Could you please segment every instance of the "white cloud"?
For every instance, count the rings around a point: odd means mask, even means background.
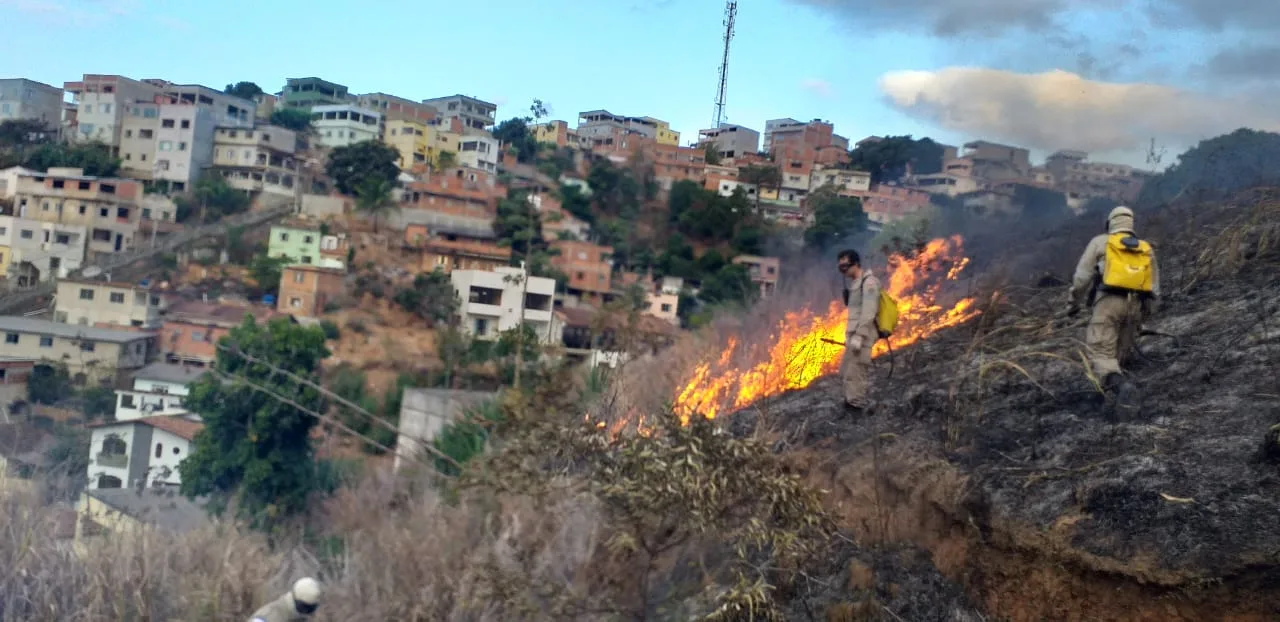
[[[1204,95],[1168,86],[1145,83],[1117,83],[1094,81],[1060,70],[1034,74],[1023,74],[986,68],[952,67],[934,71],[901,71],[884,74],[878,84],[892,107],[910,116],[971,137],[1006,142],[1036,149],[1078,149],[1088,151],[1127,151],[1143,147],[1152,138],[1184,146],[1243,127],[1268,130],[1280,130],[1280,110],[1264,105],[1268,99]]]
[[[816,78],[809,78],[801,81],[800,86],[805,90],[813,94],[823,98],[830,98],[833,94],[833,89],[831,84],[824,80]]]

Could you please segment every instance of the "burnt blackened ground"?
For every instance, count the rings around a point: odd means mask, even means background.
[[[1261,591],[1280,586],[1280,466],[1261,459],[1260,446],[1267,429],[1280,421],[1280,203],[1264,194],[1251,194],[1228,204],[1173,210],[1139,222],[1140,233],[1156,243],[1165,293],[1163,307],[1146,327],[1165,335],[1146,336],[1129,372],[1133,388],[1125,405],[1104,398],[1083,364],[1084,316],[1071,321],[1060,316],[1066,300],[1065,287],[1042,287],[1069,279],[1078,252],[1096,231],[1085,225],[973,263],[987,268],[980,290],[981,319],[894,355],[891,378],[887,359],[877,359],[876,412],[865,420],[851,421],[838,410],[838,385],[829,378],[735,416],[734,428],[772,427],[780,450],[817,449],[837,453],[836,462],[851,463],[889,433],[898,451],[887,451],[885,460],[944,460],[967,480],[953,507],[938,507],[977,529],[981,537],[1081,567],[1167,586],[1195,586],[1225,582]]]

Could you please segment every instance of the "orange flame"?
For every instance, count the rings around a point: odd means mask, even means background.
[[[695,412],[712,419],[725,408],[738,409],[764,398],[807,386],[819,378],[838,370],[842,354],[847,310],[838,299],[831,303],[825,314],[819,315],[807,309],[786,313],[772,336],[772,345],[759,363],[743,370],[730,364],[738,346],[737,340],[731,337],[714,365],[705,361],[697,365],[674,401],[674,411],[685,424]],[[873,345],[872,356],[877,357],[894,348],[910,345],[942,329],[964,323],[980,313],[973,306],[973,298],[964,298],[946,310],[936,303],[937,295],[946,282],[956,280],[969,261],[963,254],[962,237],[932,239],[915,257],[893,256],[889,258],[889,277],[883,280],[886,290],[899,301],[899,323],[888,343],[882,340]],[[938,279],[938,271],[945,266],[947,271]]]

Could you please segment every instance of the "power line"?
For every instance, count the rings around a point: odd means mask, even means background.
[[[280,367],[247,354],[238,349],[216,344],[216,348],[242,358],[251,363],[263,365],[273,372],[282,374],[295,381],[318,391],[324,396],[329,397],[371,420],[386,429],[399,435],[399,429],[381,417],[373,414],[330,390]],[[418,443],[424,450],[460,469],[461,465],[452,458],[429,444]],[[333,421],[342,429],[385,450],[391,451],[384,446],[355,431],[344,424]],[[327,417],[311,411],[293,401],[277,396],[277,399],[284,399],[289,404],[323,420]],[[274,395],[268,390],[255,386],[241,376],[232,376],[261,391]],[[227,376],[224,372],[214,371],[220,375]]]
[[[231,381],[238,381],[257,391],[264,393],[280,402],[293,407],[323,422],[332,424],[350,436],[352,436],[386,451],[394,453],[394,449],[386,446],[375,440],[356,431],[330,416],[324,415],[303,406],[293,399],[251,382],[245,377],[211,369],[210,371],[216,376]],[[434,468],[434,464],[421,460],[417,456],[410,455],[404,456],[425,466]],[[456,465],[452,459],[444,455],[445,459]],[[443,473],[439,474],[448,477],[453,476]]]

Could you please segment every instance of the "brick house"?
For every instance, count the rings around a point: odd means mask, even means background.
[[[283,268],[278,294],[278,311],[298,316],[309,317],[316,317],[322,314],[326,305],[343,294],[345,272],[338,269],[301,265],[295,265]]]

